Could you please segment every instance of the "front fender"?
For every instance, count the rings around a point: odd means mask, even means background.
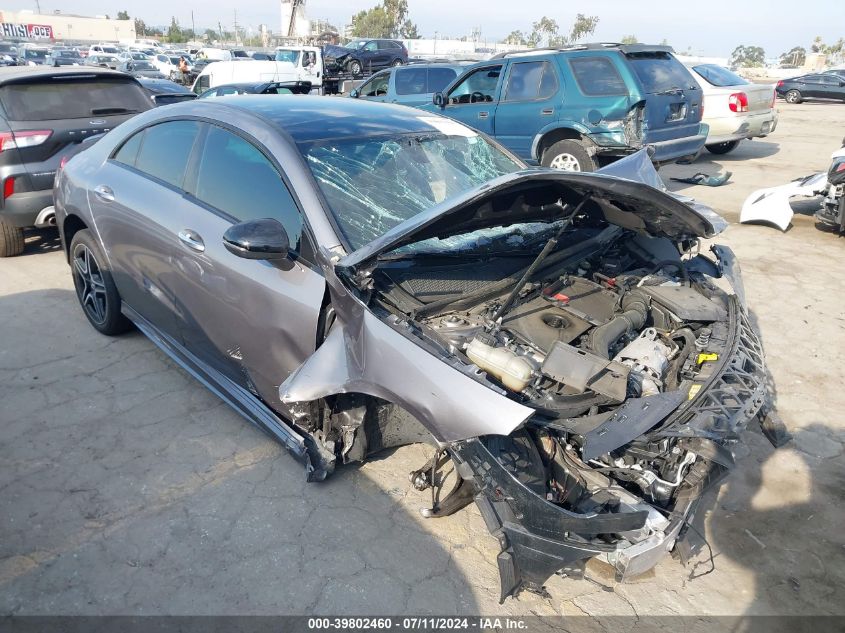
[[[397,319],[390,323],[383,321],[343,285],[328,262],[328,253],[324,250],[320,257],[337,319],[324,343],[279,386],[281,401],[288,406],[342,393],[362,393],[389,401],[403,408],[420,421],[439,442],[447,443],[489,434],[509,435],[533,413],[533,409],[520,405],[483,383],[480,378],[458,368],[456,360],[439,356],[413,340],[414,334],[403,330],[403,324]]]

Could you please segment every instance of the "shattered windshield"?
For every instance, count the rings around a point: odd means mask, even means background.
[[[479,135],[414,134],[410,135],[331,141],[302,147],[303,154],[345,238],[353,250],[360,248],[411,217],[467,190],[495,178],[521,169],[521,165]]]

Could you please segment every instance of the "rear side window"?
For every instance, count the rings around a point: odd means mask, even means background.
[[[9,84],[0,87],[0,100],[10,120],[19,121],[38,121],[62,119],[71,119],[135,113],[150,109],[151,104],[143,89],[133,82],[110,78],[101,80],[81,79],[53,80],[41,83]]]
[[[450,68],[430,68],[428,71],[428,81],[427,92],[438,92],[444,89],[454,80],[458,72]]]
[[[548,62],[540,61],[536,62],[513,63],[509,76],[505,96],[505,101],[530,101],[549,97],[557,91],[557,81],[553,70]]]
[[[693,70],[712,86],[723,87],[743,85],[750,83],[743,78],[729,70],[720,66],[713,64],[694,65]]]
[[[627,95],[629,91],[614,64],[607,57],[581,57],[569,60],[570,65],[577,83],[582,93],[589,96],[606,96]]]
[[[418,68],[410,67],[397,70],[395,76],[396,93],[400,95],[422,94],[427,92],[427,69],[423,68]]]
[[[679,89],[683,90],[693,88],[697,89],[697,85],[687,69],[676,59],[668,53],[638,53],[626,55],[647,94],[652,94]]]
[[[278,172],[272,164],[257,147],[239,136],[215,126],[210,126],[198,171],[195,197],[239,221],[267,218],[274,218],[281,222],[287,231],[291,243],[298,251],[303,222],[295,202]]]
[[[172,121],[151,126],[143,131],[143,136],[135,163],[136,169],[159,179],[181,189],[183,179],[194,142],[200,130],[200,123],[193,121]]]

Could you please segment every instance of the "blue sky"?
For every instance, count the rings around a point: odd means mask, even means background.
[[[596,15],[601,19],[593,40],[615,41],[628,34],[636,35],[641,42],[657,43],[665,37],[677,50],[692,49],[696,54],[726,56],[739,44],[762,46],[769,57],[774,57],[796,45],[808,46],[816,34],[831,42],[845,35],[845,3],[840,0],[804,0],[788,9],[786,3],[775,0],[594,0],[579,3],[553,0],[409,0],[410,18],[417,23],[423,36],[432,37],[435,31],[460,37],[478,26],[488,40],[500,40],[514,29],[529,30],[532,22],[545,14],[563,25],[570,24],[577,12]],[[232,25],[234,4],[227,0],[205,0],[195,3],[164,0],[76,0],[58,7],[64,12],[86,14],[114,14],[122,8],[152,24],[168,23],[173,13],[183,25],[189,25],[193,8],[197,26]],[[377,0],[307,0],[307,14],[313,18],[326,18],[341,27],[354,12],[375,5]],[[239,24],[256,26],[264,22],[276,31],[280,21],[278,0],[248,0],[237,4]],[[53,10],[49,0],[41,0],[42,9]],[[35,8],[33,2],[24,4],[22,8]]]

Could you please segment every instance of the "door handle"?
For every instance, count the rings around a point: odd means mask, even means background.
[[[541,110],[541,115],[553,115],[554,111],[553,108],[546,108]]]
[[[112,202],[115,198],[113,190],[109,187],[105,185],[100,185],[95,187],[93,191],[98,198],[105,202]]]
[[[487,111],[480,111],[478,114],[478,118],[480,119],[484,119],[488,118],[489,114]]]
[[[189,248],[198,252],[204,252],[205,246],[202,239],[195,231],[188,229],[184,229],[178,233],[179,239]]]

